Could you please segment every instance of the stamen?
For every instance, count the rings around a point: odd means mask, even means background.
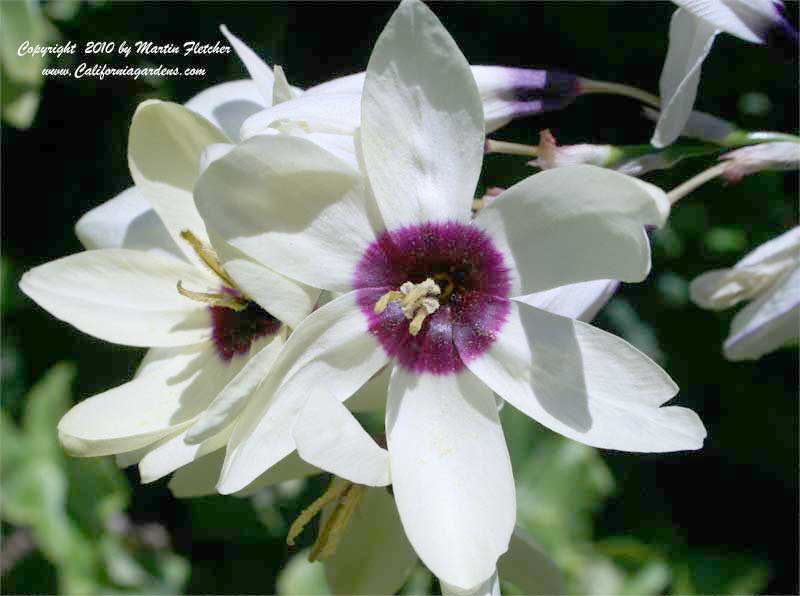
[[[348,489],[352,485],[349,482],[335,477],[325,492],[308,507],[304,509],[292,524],[288,532],[286,541],[289,546],[294,546],[294,540],[303,530],[306,525],[327,505],[339,499]]]
[[[223,293],[204,293],[191,291],[183,288],[181,281],[177,281],[177,291],[182,295],[192,300],[212,305],[213,306],[229,308],[235,311],[242,311],[247,308],[248,300]]]
[[[409,331],[412,336],[416,336],[420,331],[425,318],[438,310],[440,303],[436,296],[442,295],[442,291],[438,284],[431,277],[418,284],[408,281],[402,284],[399,291],[390,291],[379,298],[374,307],[375,313],[379,314],[385,311],[390,302],[399,302],[405,317],[410,320]]]
[[[227,274],[221,264],[215,251],[211,248],[203,244],[201,240],[196,237],[189,229],[181,231],[181,237],[189,243],[195,251],[199,258],[231,288],[238,288],[233,281]]]
[[[336,502],[336,507],[322,527],[309,555],[309,561],[323,560],[333,555],[353,515],[357,509],[366,491],[366,486],[354,484],[340,478],[334,478],[326,492],[301,513],[291,526],[287,535],[287,544],[293,547],[295,538],[299,535],[307,524],[327,505]]]

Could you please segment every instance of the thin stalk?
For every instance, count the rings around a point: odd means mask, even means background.
[[[503,154],[536,157],[538,156],[538,147],[524,144],[487,139],[485,146],[485,153],[499,153]]]
[[[727,168],[731,166],[730,162],[723,162],[715,165],[681,184],[672,190],[666,195],[671,204],[675,204],[680,199],[687,195],[702,185],[711,180],[724,173]]]
[[[660,109],[660,97],[635,87],[623,84],[579,78],[580,94],[586,94],[597,93],[618,95],[632,98],[651,106]]]

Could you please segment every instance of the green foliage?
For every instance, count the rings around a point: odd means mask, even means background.
[[[187,578],[188,565],[160,544],[154,549],[132,531],[124,513],[130,499],[129,488],[124,476],[109,459],[76,459],[66,456],[59,445],[56,426],[71,403],[69,389],[75,374],[73,366],[62,363],[54,367],[31,390],[25,399],[26,407],[19,428],[4,411],[0,419],[3,441],[1,453],[0,517],[20,531],[29,531],[37,548],[56,569],[60,592],[69,594],[134,593],[173,594],[180,590]]]

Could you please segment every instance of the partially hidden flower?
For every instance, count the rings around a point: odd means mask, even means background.
[[[589,445],[622,450],[658,452],[700,448],[706,432],[695,413],[682,407],[659,407],[678,392],[673,380],[651,360],[620,339],[581,322],[537,309],[516,298],[574,283],[603,279],[641,281],[650,269],[650,249],[644,226],[664,224],[669,208],[663,191],[633,178],[592,166],[561,168],[537,174],[506,190],[471,219],[471,206],[482,163],[485,126],[479,91],[465,58],[433,13],[420,2],[407,0],[397,9],[373,50],[365,79],[357,140],[358,158],[367,178],[344,161],[302,138],[256,135],[208,167],[194,189],[198,208],[223,238],[244,253],[303,283],[342,294],[311,314],[291,335],[282,354],[292,355],[261,389],[260,408],[253,399],[248,434],[229,444],[219,490],[238,491],[296,446],[306,461],[360,485],[392,487],[406,535],[421,560],[452,590],[477,590],[494,576],[498,558],[507,550],[515,520],[515,492],[509,458],[494,399],[495,393],[547,427]],[[305,433],[301,413],[317,426],[326,419],[303,407],[310,400],[344,401],[378,373],[389,375],[386,427],[388,454],[384,460],[376,443],[366,447],[375,457],[364,457],[365,434],[352,442],[338,435],[339,423],[323,432]],[[286,440],[286,428],[294,428],[294,440]]]
[[[733,318],[729,336],[724,343],[723,350],[726,358],[733,361],[757,359],[783,346],[797,341],[800,331],[800,227],[796,227],[758,247],[737,263],[733,268],[710,271],[699,276],[690,285],[690,297],[697,305],[712,310],[727,309],[743,301],[752,301]]]
[[[207,148],[232,140],[219,128],[188,107],[151,100],[140,105],[134,117],[129,137],[129,164],[136,186],[85,217],[77,227],[93,249],[38,266],[24,275],[19,286],[30,297],[56,317],[97,338],[119,344],[151,348],[132,381],[80,402],[63,417],[58,426],[60,440],[69,452],[82,456],[122,454],[122,464],[138,463],[143,481],[152,481],[226,445],[240,409],[271,368],[292,326],[298,325],[312,309],[320,292],[286,278],[249,258],[214,236],[195,209],[192,193]]]
[[[753,43],[777,45],[795,59],[798,51],[798,33],[786,20],[783,14],[783,3],[777,0],[673,0],[680,7],[672,16],[669,33],[669,47],[660,80],[661,112],[651,143],[657,147],[663,147],[675,141],[681,133],[691,113],[698,89],[702,64],[711,49],[716,35],[723,31]]]
[[[767,170],[795,170],[800,168],[800,143],[790,142],[774,142],[748,146],[732,151],[721,156],[720,160],[726,161],[730,164],[725,170],[723,175],[729,182],[737,182],[747,175]]]

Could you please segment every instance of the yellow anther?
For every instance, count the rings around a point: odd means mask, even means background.
[[[288,532],[286,541],[288,545],[293,546],[294,540],[303,530],[306,525],[328,504],[338,500],[353,484],[340,478],[335,477],[323,495],[314,501],[310,506],[303,510],[296,520],[292,524]]]
[[[182,231],[180,236],[190,244],[199,258],[231,288],[238,288],[233,280],[228,276],[220,262],[216,253],[213,249],[207,246],[190,231],[188,229]]]
[[[390,302],[399,302],[405,317],[410,320],[409,331],[412,336],[416,336],[420,331],[425,318],[438,310],[440,303],[438,298],[443,292],[434,279],[428,278],[418,284],[408,281],[402,284],[399,291],[390,291],[385,294],[375,303],[374,310],[377,314],[383,313]],[[449,297],[452,290],[444,296]]]
[[[222,293],[206,293],[190,291],[182,287],[182,281],[177,281],[177,291],[182,295],[192,300],[212,305],[213,306],[229,308],[236,311],[242,311],[247,307],[248,301],[245,299]]]
[[[309,561],[324,560],[334,554],[339,543],[366,491],[366,487],[362,485],[351,484],[339,501],[336,507],[321,529],[309,555]]]
[[[391,302],[402,300],[403,296],[402,292],[394,291],[390,291],[385,294],[375,303],[374,307],[374,311],[376,314],[380,314],[385,311],[388,306]]]

